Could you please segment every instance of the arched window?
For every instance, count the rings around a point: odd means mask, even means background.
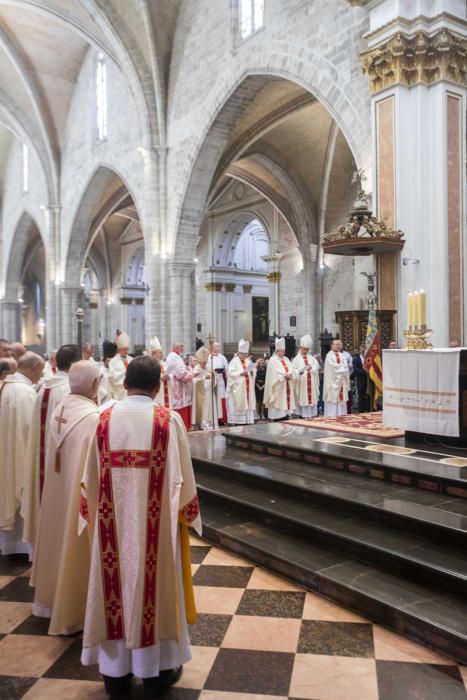
[[[100,52],[97,57],[96,66],[96,72],[95,76],[96,80],[96,122],[97,140],[105,140],[107,136],[107,68],[104,55]]]
[[[245,39],[259,30],[264,26],[264,0],[239,0],[239,29],[241,37]]]
[[[270,246],[268,235],[260,221],[258,219],[254,219],[245,226],[237,243],[232,248],[231,254],[232,266],[235,269],[249,271],[262,272],[266,273],[267,269],[267,263],[261,258],[268,255]]]

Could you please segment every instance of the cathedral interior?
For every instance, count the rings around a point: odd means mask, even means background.
[[[428,332],[434,347],[452,349],[467,346],[466,184],[467,10],[466,0],[0,0],[0,336],[45,356],[66,343],[90,343],[97,361],[122,330],[130,336],[129,355],[142,355],[156,335],[166,356],[175,345],[190,353],[217,340],[228,361],[235,355],[240,338],[249,342],[253,357],[267,356],[279,335],[298,348],[300,337],[311,334],[313,354],[329,350],[331,338],[340,338],[347,353],[357,354],[368,330],[368,308],[375,309],[381,346],[402,348],[411,326],[408,294],[426,292],[425,318],[418,331]],[[461,553],[467,541],[467,462],[464,448],[425,441],[413,448],[398,434],[391,444],[321,431],[310,440],[308,427],[266,424],[247,426],[241,436],[214,431],[190,435],[190,447],[201,499],[205,537],[190,537],[198,622],[189,630],[194,655],[180,683],[163,696],[170,700],[467,700],[467,569]],[[0,558],[0,696],[6,700],[106,698],[98,671],[80,665],[80,637],[47,636],[47,625],[31,614],[32,589],[27,586],[29,562],[20,554]]]

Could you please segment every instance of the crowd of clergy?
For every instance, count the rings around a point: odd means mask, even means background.
[[[33,615],[50,619],[49,635],[68,635],[83,630],[82,664],[98,664],[110,696],[127,691],[133,675],[143,678],[145,698],[156,697],[179,678],[183,666],[191,657],[186,624],[195,620],[189,553],[188,525],[201,533],[201,522],[187,435],[188,429],[215,429],[219,423],[241,425],[266,417],[275,422],[295,415],[307,420],[317,415],[320,398],[320,364],[311,351],[312,339],[308,334],[300,339],[298,354],[291,361],[285,354],[285,339],[277,337],[271,358],[253,361],[248,340],[239,340],[238,351],[228,363],[216,341],[209,350],[203,346],[186,362],[182,343],[176,343],[166,357],[157,337],[151,338],[145,354],[132,358],[129,354],[130,340],[127,334],[119,331],[113,347],[100,362],[95,361],[91,345],[63,345],[46,360],[17,343],[0,340],[0,554],[27,553],[32,561],[31,584],[34,588]],[[323,399],[326,416],[346,414],[352,358],[341,352],[340,341],[334,341],[324,363]]]

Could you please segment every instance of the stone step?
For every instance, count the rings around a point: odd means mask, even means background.
[[[401,576],[429,584],[438,590],[461,596],[467,596],[467,559],[463,550],[452,548],[406,532],[391,529],[365,519],[333,511],[281,494],[264,486],[259,489],[234,481],[227,482],[222,473],[213,470],[209,472],[197,470],[197,483],[202,505],[208,504],[240,513],[247,518],[272,527],[277,530],[330,549],[345,555],[379,567]]]
[[[229,508],[224,500],[217,503],[202,503],[203,537],[256,563],[291,579],[335,602],[413,639],[463,664],[467,664],[467,604],[459,597],[438,592],[431,587],[407,580],[369,564],[349,558],[344,554],[277,530],[266,524],[247,518],[244,513],[238,512],[236,504]]]
[[[330,470],[326,468],[269,456],[250,453],[218,443],[215,450],[203,449],[199,440],[192,448],[192,457],[198,481],[203,474],[220,474],[225,481],[224,493],[228,494],[231,483],[243,484],[247,489],[263,490],[315,506],[350,517],[356,517],[390,528],[452,547],[465,548],[467,544],[467,502],[463,499],[449,497],[445,494],[433,493],[410,487],[402,487],[382,481],[369,479],[352,473]]]
[[[467,499],[467,464],[465,451],[449,447],[424,445],[419,446],[406,443],[403,438],[388,440],[365,436],[344,434],[292,425],[284,423],[269,423],[226,429],[223,433],[229,446],[247,451],[304,462],[333,470],[345,471],[369,478],[462,498]],[[345,441],[337,443],[329,442],[334,440]]]

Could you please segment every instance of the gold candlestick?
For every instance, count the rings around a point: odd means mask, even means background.
[[[403,331],[403,334],[407,341],[407,342],[403,349],[408,350],[425,350],[430,349],[434,346],[428,341],[433,332],[432,329],[428,329],[424,324],[419,328],[412,328]]]

